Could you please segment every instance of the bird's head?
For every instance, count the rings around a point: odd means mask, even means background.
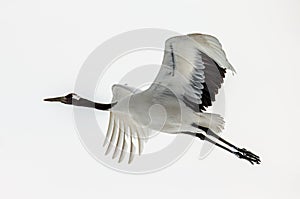
[[[76,104],[80,101],[81,97],[74,93],[71,93],[61,97],[48,98],[44,99],[44,101],[53,102],[60,102],[66,104],[72,105],[73,104],[75,105]]]

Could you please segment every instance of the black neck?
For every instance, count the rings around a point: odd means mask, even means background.
[[[73,100],[72,104],[76,106],[80,106],[85,107],[94,108],[100,110],[108,110],[112,108],[116,103],[107,104],[99,103],[94,102],[83,98],[78,99],[80,100]]]

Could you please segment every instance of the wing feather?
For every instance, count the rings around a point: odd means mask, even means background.
[[[149,136],[150,130],[145,127],[140,125],[132,119],[132,117],[127,113],[122,112],[112,109],[110,111],[109,123],[107,132],[104,144],[105,147],[108,144],[105,154],[109,154],[114,147],[114,151],[111,157],[114,159],[119,156],[118,162],[122,162],[124,160],[126,153],[129,155],[128,163],[130,164],[133,160],[137,152],[141,156],[144,146],[144,144]],[[124,85],[114,85],[112,89],[113,89],[113,97],[112,101],[116,102],[129,95],[134,93],[138,90]]]
[[[127,149],[127,143],[126,139],[127,135],[125,132],[126,131],[121,132],[123,133],[123,141],[121,150],[121,154],[120,154],[118,162],[120,162],[118,163],[122,162],[125,156],[125,153]]]
[[[139,155],[141,155],[144,147],[144,140],[140,140],[144,138],[141,137],[143,137],[141,129],[140,132],[137,127],[134,125],[132,127],[136,133],[137,143],[138,141],[138,147]]]
[[[110,137],[112,136],[112,132],[114,124],[113,114],[110,113],[109,122],[108,128],[105,139],[103,145],[104,146],[106,146]]]
[[[118,138],[116,144],[116,145],[112,158],[115,159],[119,153],[121,149],[120,149],[121,147],[122,139],[124,135],[122,132],[123,131],[122,126],[123,128],[122,121],[121,119],[120,123],[120,127],[118,129]]]
[[[158,99],[162,99],[171,92],[179,98],[189,107],[195,111],[200,112],[204,110],[209,106],[211,106],[213,101],[215,101],[215,97],[223,82],[223,78],[225,77],[226,69],[236,72],[232,66],[228,61],[220,43],[215,37],[209,35],[197,34],[190,34],[185,36],[179,36],[171,38],[166,41],[164,57],[161,68],[154,82],[149,89],[153,91]]]
[[[111,150],[113,147],[115,140],[116,137],[119,131],[119,122],[117,118],[116,119],[115,117],[114,122],[113,128],[112,133],[113,131],[109,144],[105,153],[105,155],[109,154]]]
[[[133,131],[130,125],[129,128],[130,136],[129,134],[130,138],[130,151],[128,163],[130,164],[132,161],[134,157],[135,151],[136,149],[133,142],[134,136],[133,134],[135,133]]]

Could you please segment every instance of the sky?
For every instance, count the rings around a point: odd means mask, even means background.
[[[300,82],[298,56],[300,49],[300,2],[295,0],[209,1],[190,0],[180,1],[89,1],[38,1],[2,0],[0,4],[0,64],[2,71],[0,75],[1,102],[0,123],[0,196],[7,199],[18,198],[93,198],[108,197],[155,198],[159,197],[182,198],[206,197],[219,198],[299,198],[300,171],[298,121],[300,110],[298,104],[300,97],[298,86]],[[73,108],[64,105],[43,103],[42,98],[63,95],[73,91],[79,73],[86,60],[97,47],[117,35],[141,28],[154,28],[170,30],[181,34],[196,33],[204,33],[216,36],[221,42],[231,64],[235,67],[237,74],[233,76],[228,73],[223,89],[226,100],[225,120],[226,124],[223,137],[240,146],[248,148],[261,156],[262,165],[254,166],[216,148],[206,159],[198,159],[203,143],[196,139],[183,156],[171,165],[159,171],[141,175],[118,172],[100,163],[89,153],[76,128]],[[163,53],[146,51],[141,53],[133,53],[113,64],[111,70],[99,83],[95,99],[108,103],[112,95],[110,86],[114,83],[119,82],[122,75],[120,71],[128,72],[135,66],[150,63],[160,64]],[[151,140],[146,149],[151,152],[154,147],[158,149],[171,142],[172,137]],[[102,129],[107,126],[107,113],[97,112],[96,117]]]

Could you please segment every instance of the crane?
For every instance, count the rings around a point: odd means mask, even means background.
[[[136,153],[141,155],[145,144],[153,131],[158,131],[162,133],[177,134],[186,134],[209,142],[233,154],[237,157],[248,161],[252,164],[260,164],[260,157],[244,148],[240,148],[227,141],[218,135],[223,129],[225,122],[221,115],[212,113],[205,112],[207,107],[212,105],[228,70],[235,73],[233,66],[229,63],[218,39],[210,35],[202,34],[197,33],[172,37],[166,40],[165,45],[163,61],[159,72],[151,85],[145,90],[140,90],[126,85],[116,84],[112,86],[113,97],[111,103],[97,103],[81,97],[75,93],[71,93],[65,96],[43,99],[49,102],[59,102],[70,105],[93,108],[104,111],[109,111],[110,115],[107,133],[104,142],[103,146],[107,146],[105,154],[109,154],[114,147],[112,158],[118,157],[118,163],[124,159],[126,151],[129,151],[128,163],[131,163]],[[148,112],[153,105],[160,105],[164,111],[164,115],[160,110]]]

